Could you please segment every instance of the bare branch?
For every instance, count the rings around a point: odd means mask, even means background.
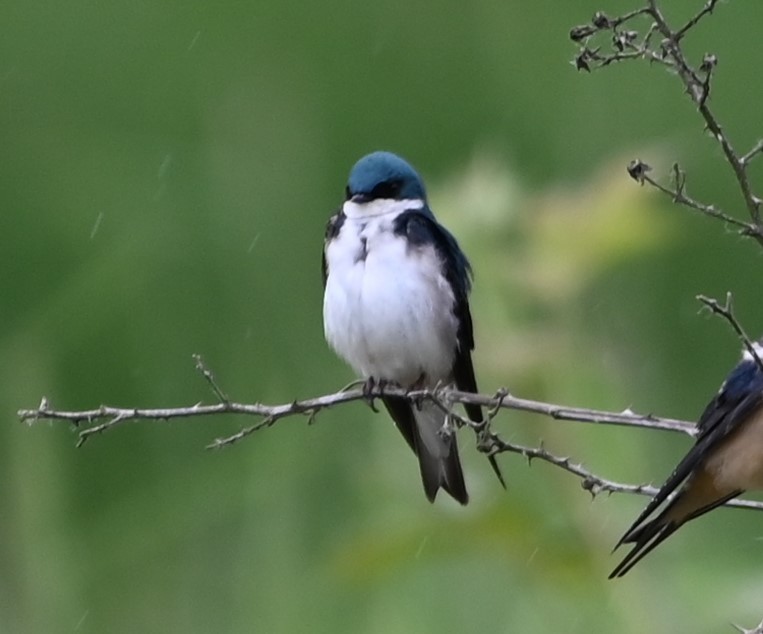
[[[477,449],[491,459],[501,453],[520,454],[530,461],[538,459],[572,474],[581,480],[581,486],[594,497],[600,493],[625,493],[654,496],[659,490],[651,485],[619,483],[596,475],[568,457],[560,457],[546,450],[542,445],[536,448],[505,441],[491,429],[491,425],[501,408],[531,412],[559,420],[634,427],[684,433],[692,438],[695,434],[695,425],[689,422],[634,413],[630,409],[614,412],[564,406],[516,397],[503,388],[494,395],[473,394],[444,387],[428,390],[409,391],[392,386],[382,388],[342,390],[336,393],[279,405],[247,404],[226,400],[213,405],[196,404],[188,407],[168,408],[121,408],[104,405],[98,408],[80,411],[60,411],[51,408],[47,399],[43,399],[37,408],[17,412],[21,420],[31,424],[40,420],[66,421],[80,427],[84,423],[92,426],[80,430],[77,446],[81,446],[90,436],[102,433],[124,422],[159,421],[226,414],[239,414],[261,417],[257,423],[243,428],[233,435],[215,439],[207,448],[216,449],[231,445],[258,431],[270,427],[280,419],[297,415],[307,416],[311,424],[320,410],[355,401],[368,402],[368,398],[377,398],[384,395],[402,397],[414,402],[428,399],[444,409],[453,423],[473,429],[477,437]],[[486,408],[489,414],[484,422],[476,423],[457,413],[453,406],[466,403],[478,404]],[[763,502],[733,500],[726,505],[734,507],[763,510]],[[206,381],[213,375],[202,373]]]
[[[90,410],[66,411],[52,409],[46,399],[35,409],[18,410],[18,417],[24,422],[34,423],[39,420],[66,421],[78,426],[106,420],[97,426],[80,431],[80,435],[102,432],[119,423],[131,421],[149,420],[158,421],[225,414],[240,414],[271,419],[268,426],[283,418],[295,415],[314,415],[322,409],[354,401],[365,401],[369,397],[378,398],[384,395],[402,397],[413,401],[424,399],[447,404],[449,410],[456,404],[474,404],[489,408],[528,411],[560,420],[635,427],[680,432],[693,437],[695,433],[695,424],[685,421],[635,413],[629,409],[619,412],[565,406],[516,397],[503,388],[495,395],[474,394],[443,387],[433,390],[408,391],[400,387],[387,386],[370,390],[354,389],[279,405],[248,404],[231,401],[208,405],[198,403],[191,406],[172,408],[123,408],[105,405]],[[479,429],[483,424],[456,416],[458,423]]]
[[[680,28],[673,30],[664,16],[656,0],[646,0],[646,5],[616,18],[611,18],[599,12],[593,18],[590,24],[578,26],[571,30],[570,37],[581,47],[574,63],[578,69],[589,71],[629,59],[644,59],[661,64],[674,72],[697,107],[707,129],[721,147],[725,159],[731,168],[740,191],[751,222],[742,222],[711,205],[705,205],[685,195],[681,188],[674,190],[659,184],[648,176],[638,179],[642,184],[646,182],[664,193],[671,195],[675,202],[740,228],[740,234],[754,239],[763,246],[763,227],[760,214],[763,200],[753,192],[746,169],[754,157],[763,152],[763,140],[759,141],[750,151],[743,155],[737,152],[709,104],[713,77],[718,61],[714,54],[705,54],[698,69],[690,64],[681,46],[684,38],[704,17],[711,14],[718,4],[718,0],[707,0],[701,9]],[[643,16],[653,19],[642,38],[637,30],[624,31],[621,27]],[[590,44],[591,39],[603,32],[611,33],[611,50],[605,51]],[[651,42],[657,33],[662,39],[656,48]]]
[[[506,452],[523,454],[529,458],[538,458],[562,468],[584,479],[584,488],[594,494],[600,491],[642,492],[648,489],[642,486],[622,485],[597,477],[566,459],[558,458],[542,449],[533,449],[512,444],[501,439],[490,427],[500,409],[511,409],[536,413],[560,420],[624,426],[680,432],[693,437],[696,431],[695,425],[685,421],[657,417],[650,414],[638,414],[628,409],[621,412],[610,412],[585,408],[569,407],[512,396],[505,388],[492,395],[473,394],[441,386],[431,390],[410,391],[392,386],[352,389],[352,384],[339,392],[310,399],[278,405],[246,404],[225,399],[214,405],[195,404],[189,407],[167,408],[122,408],[104,405],[94,409],[79,411],[60,411],[51,408],[47,399],[43,399],[36,409],[17,412],[22,421],[33,423],[39,420],[66,421],[77,426],[90,425],[80,431],[77,446],[81,446],[90,436],[102,433],[121,423],[140,420],[158,421],[225,414],[241,414],[262,418],[256,424],[242,428],[232,435],[215,439],[207,448],[216,449],[231,445],[258,431],[271,426],[282,418],[298,415],[308,416],[309,422],[313,422],[317,413],[323,409],[354,401],[366,402],[384,395],[403,397],[415,403],[427,398],[444,410],[453,424],[471,428],[476,433],[478,450],[487,456],[494,469],[500,474],[495,459],[496,454]],[[476,404],[486,408],[488,416],[484,422],[475,423],[455,411],[455,405],[468,403]],[[206,381],[215,386],[213,390],[218,396],[224,393],[215,382],[213,376],[195,355],[196,363]]]
[[[712,64],[706,64],[707,54],[703,61],[704,78],[700,77],[699,73],[693,69],[686,59],[680,45],[680,40],[686,33],[687,29],[696,24],[702,16],[711,12],[717,3],[711,0],[680,32],[672,32],[655,0],[648,0],[651,14],[655,21],[658,30],[664,37],[665,46],[669,56],[674,62],[673,66],[693,100],[696,104],[708,130],[720,145],[727,161],[732,168],[741,191],[750,216],[754,224],[760,226],[760,209],[761,201],[752,193],[745,167],[707,102],[709,92],[710,77],[717,61],[714,57]],[[757,239],[763,244],[763,235]]]
[[[627,493],[654,497],[660,489],[653,486],[644,484],[637,485],[621,483],[599,477],[579,464],[574,462],[568,457],[560,457],[548,452],[542,444],[536,448],[509,443],[497,438],[495,441],[501,452],[515,453],[524,456],[530,463],[536,459],[549,463],[580,478],[582,488],[590,493],[592,498],[601,493]],[[758,510],[763,510],[763,502],[735,499],[726,504],[731,507]]]
[[[671,188],[662,184],[647,173],[652,170],[650,166],[635,158],[627,167],[628,174],[641,184],[646,183],[669,197],[675,202],[709,217],[720,220],[728,224],[739,228],[738,234],[745,236],[760,236],[763,228],[752,223],[739,220],[713,205],[703,203],[689,196],[686,192],[686,174],[676,162],[673,166],[672,170],[675,187]]]
[[[296,401],[286,404],[272,406],[259,404],[247,404],[235,402],[230,400],[210,405],[198,403],[191,406],[171,408],[123,408],[105,405],[93,409],[78,411],[58,411],[51,408],[47,399],[43,399],[37,409],[17,411],[22,422],[34,423],[39,420],[66,421],[76,426],[89,425],[101,421],[105,422],[79,431],[80,438],[103,432],[121,423],[145,420],[154,421],[161,421],[226,414],[240,414],[273,419],[272,422],[284,417],[300,414],[310,415],[325,407],[366,398],[361,390],[350,390],[301,401]]]

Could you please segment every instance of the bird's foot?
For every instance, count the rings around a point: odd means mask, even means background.
[[[363,398],[371,409],[376,413],[379,411],[375,404],[375,396],[374,392],[378,391],[382,393],[387,382],[382,379],[378,380],[373,377],[368,377],[362,387]]]

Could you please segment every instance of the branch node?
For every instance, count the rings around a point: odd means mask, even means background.
[[[581,486],[584,490],[589,492],[591,495],[592,500],[602,491],[601,483],[598,479],[591,475],[588,475],[583,478],[581,482]]]
[[[715,67],[717,66],[718,60],[717,56],[713,54],[708,53],[703,56],[702,64],[701,62],[700,69],[701,71],[707,74],[711,74]]]
[[[580,42],[586,39],[595,33],[597,30],[596,28],[586,24],[587,25],[580,25],[573,27],[570,31],[569,36],[572,41],[576,42]]]
[[[590,73],[591,69],[589,62],[594,59],[595,56],[598,49],[596,50],[591,50],[587,48],[583,48],[580,52],[575,58],[573,64],[578,71],[583,70]]]
[[[597,11],[592,18],[591,22],[599,30],[603,29],[607,29],[615,25],[604,12]]]
[[[701,84],[701,88],[699,92],[698,105],[700,109],[704,108],[711,91],[711,80],[715,66],[717,65],[717,56],[710,54],[706,54],[700,66],[700,71],[706,74]]]
[[[487,425],[493,420],[500,410],[503,405],[504,401],[509,395],[509,391],[505,387],[501,387],[496,392],[495,396],[493,397],[494,401],[493,405],[488,409],[487,418],[484,424]]]

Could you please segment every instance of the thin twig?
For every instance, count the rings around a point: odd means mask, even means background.
[[[763,153],[763,139],[760,139],[747,153],[740,158],[740,162],[745,166],[749,165],[754,158],[762,153]]]
[[[727,292],[725,305],[721,305],[715,298],[711,298],[703,295],[699,295],[695,298],[706,306],[713,313],[721,316],[727,321],[735,332],[747,351],[755,362],[759,370],[763,371],[763,363],[753,342],[746,333],[743,327],[735,315],[733,309],[733,297],[731,293]]]
[[[728,214],[714,205],[700,202],[688,195],[685,188],[685,174],[677,163],[673,165],[673,177],[676,184],[674,188],[667,187],[646,173],[647,165],[639,161],[633,161],[628,165],[628,170],[632,177],[642,183],[646,182],[651,186],[669,197],[675,202],[707,216],[717,219],[739,228],[739,235],[749,236],[760,235],[761,227],[749,222],[742,221]],[[638,167],[645,171],[636,175],[633,170]]]
[[[708,0],[703,8],[696,15],[689,19],[685,25],[676,31],[675,37],[676,41],[680,41],[686,33],[692,28],[705,16],[711,14],[715,7],[718,0]]]
[[[195,366],[209,385],[221,403],[227,403],[229,399],[219,386],[212,372],[205,365],[202,358],[199,354],[192,355],[195,362]]]
[[[506,452],[518,454],[524,456],[530,463],[536,459],[549,463],[580,478],[582,488],[589,492],[593,497],[601,493],[627,493],[653,497],[658,493],[659,489],[651,485],[641,484],[637,485],[622,483],[599,477],[578,463],[574,463],[569,457],[561,457],[548,452],[542,444],[538,448],[513,444],[496,437],[495,441],[499,452]],[[731,507],[758,510],[763,510],[763,502],[748,500],[734,499],[726,504]]]

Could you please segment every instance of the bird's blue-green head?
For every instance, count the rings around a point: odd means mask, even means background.
[[[346,199],[356,203],[365,203],[377,200],[426,200],[426,194],[423,182],[411,165],[398,156],[390,152],[382,151],[377,151],[362,157],[353,167],[350,173],[346,190]]]

